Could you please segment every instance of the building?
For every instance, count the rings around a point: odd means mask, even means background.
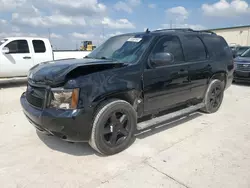
[[[233,45],[250,46],[250,25],[244,25],[246,26],[230,27],[224,28],[210,29],[210,31],[211,31],[225,38],[225,39],[230,46]]]

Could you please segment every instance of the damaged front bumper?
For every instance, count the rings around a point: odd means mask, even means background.
[[[89,140],[90,138],[92,126],[92,112],[85,109],[78,109],[72,110],[49,108],[45,108],[41,109],[33,106],[27,101],[25,91],[21,96],[20,100],[23,110],[23,111],[27,118],[34,126],[38,131],[57,136],[64,140],[75,142],[84,142]]]

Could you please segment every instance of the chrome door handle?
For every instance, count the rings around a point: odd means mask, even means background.
[[[188,71],[186,70],[180,70],[179,72],[178,70],[178,75],[181,75],[188,74]]]

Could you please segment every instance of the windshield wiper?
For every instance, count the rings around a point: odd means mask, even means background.
[[[86,56],[83,58],[88,58],[99,59],[110,60],[114,60],[112,58],[108,58],[104,56],[100,57],[92,57]]]
[[[109,59],[109,58],[102,56],[104,57],[99,58],[101,59],[105,59],[105,60]]]

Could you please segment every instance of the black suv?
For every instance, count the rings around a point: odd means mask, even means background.
[[[57,136],[67,141],[74,142],[88,141],[95,150],[105,155],[111,155],[122,151],[133,141],[135,132],[151,127],[198,110],[208,113],[215,113],[219,108],[223,99],[224,90],[230,86],[232,82],[234,68],[232,52],[224,39],[211,32],[204,32],[187,29],[176,29],[172,30],[160,30],[126,34],[115,36],[109,39],[83,59],[73,59],[58,61],[45,62],[33,67],[29,72],[27,90],[21,97],[21,103],[25,114],[30,122],[40,131]]]

